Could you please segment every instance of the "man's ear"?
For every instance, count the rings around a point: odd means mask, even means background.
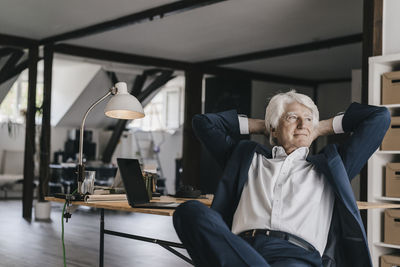
[[[271,127],[271,134],[273,138],[277,138],[277,134],[276,129]]]

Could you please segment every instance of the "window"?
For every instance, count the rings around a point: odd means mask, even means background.
[[[25,117],[25,113],[27,108],[28,94],[28,82],[26,73],[22,73],[12,86],[8,93],[0,105],[0,122],[24,123]],[[36,107],[41,107],[43,99],[43,82],[38,82],[36,89]],[[36,115],[36,123],[41,125],[41,113],[37,112]]]
[[[183,102],[184,86],[182,83],[184,79],[177,78],[181,82],[180,84],[173,80],[161,89],[144,108],[145,116],[143,119],[135,120],[130,123],[129,128],[138,128],[145,131],[166,130],[175,130],[183,124]]]

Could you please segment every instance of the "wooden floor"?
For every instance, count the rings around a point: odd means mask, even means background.
[[[36,267],[50,267],[63,266],[61,235],[61,216],[62,208],[61,204],[52,203],[51,223],[33,221],[29,223],[22,218],[22,207],[21,200],[0,200],[0,267],[10,267],[14,266],[19,267],[25,266]],[[65,239],[67,266],[77,266],[81,267],[98,266],[99,262],[99,237],[100,215],[98,210],[89,209],[84,207],[79,209],[74,212],[69,222],[65,224]],[[155,267],[160,266],[192,266],[170,252],[155,244],[118,237],[105,235],[105,244],[104,266],[150,266]],[[145,214],[105,211],[105,229],[124,232],[175,242],[180,242],[174,230],[171,217]],[[177,249],[186,255],[186,250]]]

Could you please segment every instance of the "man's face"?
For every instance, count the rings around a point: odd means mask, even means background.
[[[272,129],[271,133],[273,137],[277,139],[279,145],[281,145],[285,150],[288,155],[295,150],[300,147],[309,147],[313,140],[313,135],[314,131],[312,111],[305,106],[297,102],[293,102],[285,106],[285,111],[279,121],[278,127],[276,129]]]

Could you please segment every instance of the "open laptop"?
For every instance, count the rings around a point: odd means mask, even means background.
[[[128,202],[131,207],[138,208],[146,208],[169,209],[173,209],[177,207],[180,203],[170,202],[150,202],[148,196],[141,169],[139,163],[137,159],[133,159],[117,158],[117,162],[122,180],[126,191]]]

